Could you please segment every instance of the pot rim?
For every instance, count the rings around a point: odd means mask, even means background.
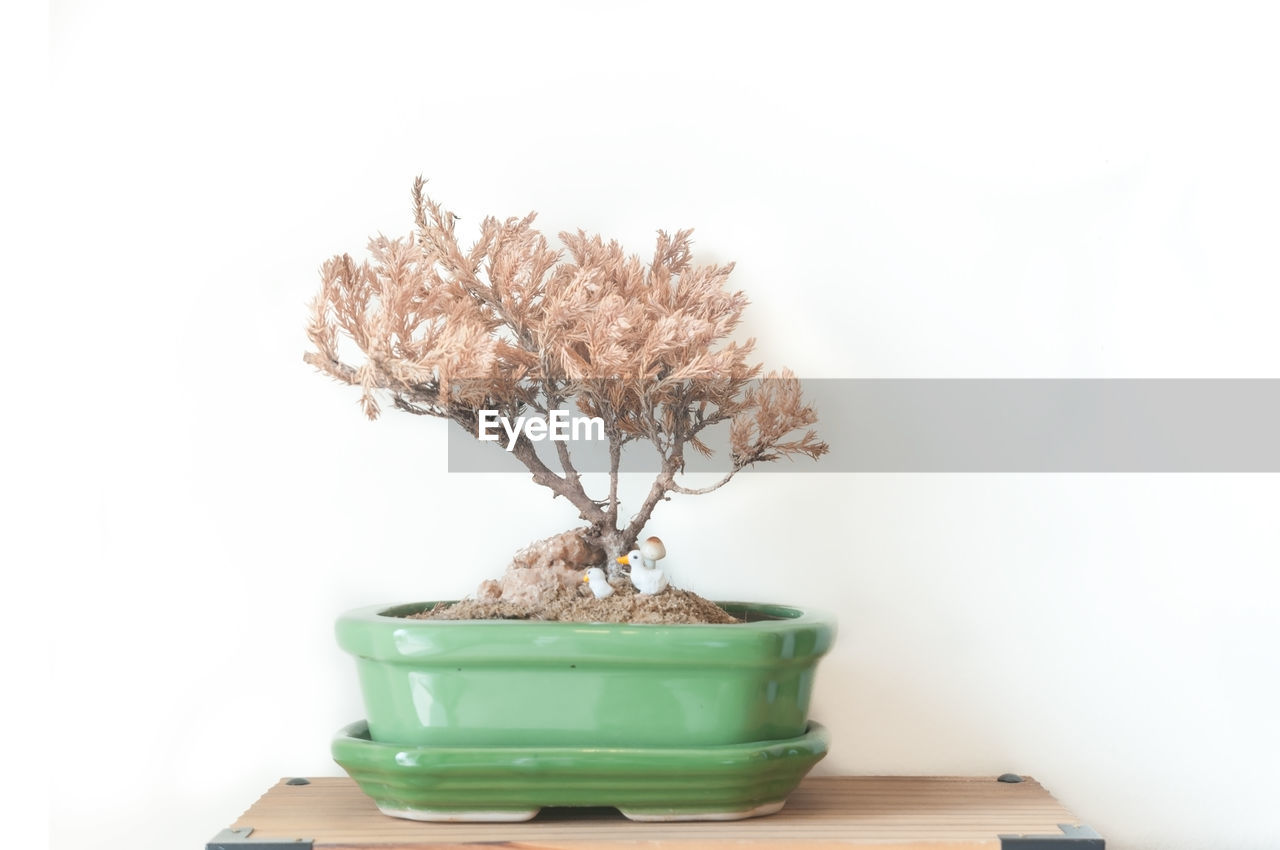
[[[826,610],[776,603],[759,603],[736,601],[713,601],[733,614],[737,611],[753,612],[769,618],[737,623],[627,623],[562,620],[471,619],[453,620],[428,620],[410,619],[407,615],[423,610],[430,606],[452,604],[460,600],[433,600],[408,603],[387,603],[365,606],[344,612],[340,618],[372,622],[394,621],[404,624],[456,627],[471,624],[495,625],[506,628],[555,627],[614,627],[651,630],[666,629],[740,629],[747,627],[757,630],[789,630],[790,626],[833,621],[834,617]]]
[[[766,603],[716,602],[727,610],[756,612],[780,618],[727,624],[648,624],[513,620],[408,620],[404,615],[437,602],[366,605],[340,615],[336,625],[337,641],[345,651],[363,658],[406,663],[433,662],[525,663],[555,665],[571,661],[608,663],[625,659],[658,658],[675,665],[756,666],[769,658],[774,663],[810,663],[829,650],[836,632],[835,616],[817,609]]]

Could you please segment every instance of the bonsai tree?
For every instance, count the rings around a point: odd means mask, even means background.
[[[609,565],[633,548],[656,506],[672,494],[697,495],[715,491],[747,466],[797,455],[817,458],[828,450],[810,427],[817,418],[803,400],[799,382],[788,370],[761,376],[762,366],[749,362],[754,342],[728,342],[749,300],[725,287],[734,265],[693,265],[689,230],[659,234],[651,262],[627,255],[617,242],[581,232],[559,234],[563,249],[554,248],[533,225],[535,214],[504,220],[486,218],[474,243],[464,248],[454,231],[458,217],[424,194],[424,180],[417,178],[412,193],[416,231],[407,238],[372,237],[369,260],[357,264],[347,253],[325,261],[307,332],[314,347],[304,360],[339,381],[360,388],[364,414],[374,420],[386,402],[409,414],[447,418],[477,436],[493,411],[510,422],[530,412],[547,418],[567,404],[602,422],[609,458],[608,493],[589,495],[565,441],[554,441],[560,472],[540,458],[527,432],[497,431],[496,448],[506,449],[529,470],[534,481],[572,503],[588,526],[582,537],[605,553]],[[658,472],[639,507],[624,515],[617,488],[623,449],[633,441],[646,441],[658,452]],[[680,483],[689,449],[709,455],[704,430],[728,422],[731,456],[727,473],[709,487],[689,488]]]

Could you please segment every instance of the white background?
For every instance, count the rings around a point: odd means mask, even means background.
[[[1280,377],[1277,15],[1265,6],[1149,4],[687,4],[135,2],[54,4],[47,139],[23,150],[46,166],[34,200],[48,216],[47,243],[25,243],[39,285],[11,282],[28,332],[5,362],[31,392],[6,399],[28,431],[11,466],[25,472],[8,560],[52,579],[23,643],[52,651],[51,687],[6,699],[49,784],[55,848],[198,848],[280,776],[336,774],[327,738],[361,713],[353,666],[332,641],[331,621],[350,606],[465,595],[526,542],[573,525],[572,512],[520,477],[446,475],[442,424],[394,415],[364,422],[355,395],[303,366],[305,308],[327,255],[362,251],[367,235],[408,231],[410,182],[419,172],[470,228],[483,216],[540,211],[544,230],[597,229],[646,256],[657,228],[697,227],[696,259],[739,262],[733,281],[753,298],[746,322],[765,362],[810,377]],[[1276,475],[821,475],[802,463],[793,476],[745,477],[714,495],[661,505],[649,528],[666,540],[676,581],[713,598],[774,599],[837,609],[842,635],[821,670],[813,713],[835,737],[821,773],[1033,774],[1119,850],[1280,847],[1274,804],[1278,788],[1280,480]],[[840,422],[823,422],[823,436],[840,441]],[[34,230],[20,213],[9,234]]]

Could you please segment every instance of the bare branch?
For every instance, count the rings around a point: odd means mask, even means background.
[[[692,489],[673,483],[671,488],[671,492],[686,495],[705,495],[718,489],[730,481],[740,469],[735,468],[724,476],[721,480],[714,484],[703,488]]]
[[[674,469],[670,460],[664,462],[663,469],[656,478],[640,508],[632,518],[623,533],[623,539],[628,546],[634,543],[648,521],[658,503],[667,499],[666,493],[674,489]]]
[[[581,518],[593,524],[603,523],[605,515],[600,505],[589,497],[585,492],[577,478],[562,477],[549,468],[537,455],[532,442],[522,433],[517,439],[511,451],[512,455],[529,469],[535,482],[549,488],[557,495],[562,496],[579,509]]]

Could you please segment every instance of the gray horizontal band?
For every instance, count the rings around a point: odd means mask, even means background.
[[[803,381],[805,400],[816,409],[818,435],[830,445],[830,453],[816,462],[804,457],[756,465],[751,471],[802,473],[853,472],[1280,472],[1280,379],[811,379]],[[519,472],[525,469],[496,442],[482,442],[451,423],[447,445],[450,472]],[[686,452],[687,472],[725,472],[731,467],[726,423],[702,432],[715,455],[705,459],[691,448]],[[583,472],[608,472],[607,444],[597,438],[568,441],[574,467]],[[646,443],[637,440],[624,451],[621,472],[657,472],[660,458]],[[554,444],[548,439],[535,443],[539,454],[552,470],[562,471]]]

